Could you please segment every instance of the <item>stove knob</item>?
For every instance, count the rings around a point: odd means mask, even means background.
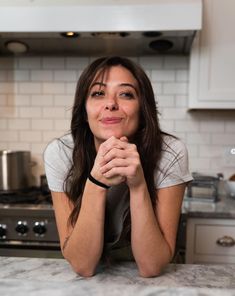
[[[4,224],[0,224],[0,238],[5,239],[6,237],[7,230],[7,226]]]
[[[27,224],[27,222],[23,221],[18,221],[17,225],[15,229],[18,233],[18,234],[23,235],[25,235],[28,231],[29,230]]]
[[[46,227],[44,222],[35,222],[34,224],[33,231],[34,231],[36,235],[43,235],[46,231]]]

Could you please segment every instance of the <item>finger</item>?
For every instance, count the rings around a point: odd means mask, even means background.
[[[128,142],[128,138],[125,136],[121,137],[120,140],[124,142]]]
[[[100,167],[100,171],[103,175],[104,174],[115,167],[128,167],[129,164],[127,160],[123,159],[113,159],[113,160],[104,165],[105,166]]]
[[[101,150],[102,156],[103,156],[111,150],[111,149],[115,148],[122,149],[126,149],[128,144],[127,142],[121,141],[121,140],[114,137],[112,137],[110,138],[103,143],[101,145]]]

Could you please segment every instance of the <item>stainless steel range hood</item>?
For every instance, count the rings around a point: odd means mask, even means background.
[[[196,31],[201,29],[202,19],[202,0],[127,0],[111,1],[105,0],[97,1],[93,0],[55,1],[19,0],[11,1],[0,2],[0,56],[12,55],[11,51],[7,48],[10,41],[23,42],[28,50],[23,55],[76,55],[80,56],[113,54],[128,55],[184,54],[190,51],[191,44]],[[61,34],[69,31],[77,33],[75,38],[66,38]]]

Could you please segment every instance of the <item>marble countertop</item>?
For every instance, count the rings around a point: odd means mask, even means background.
[[[196,199],[190,198],[185,197],[184,200],[182,208],[182,214],[188,215],[186,216],[188,217],[209,218],[218,218],[231,219],[235,219],[235,199],[228,197],[224,195],[220,195],[222,196],[219,196],[219,201],[215,202],[209,201],[204,201],[200,199]]]
[[[0,295],[5,296],[21,296],[25,295],[29,296],[50,295],[50,296],[83,295],[110,295],[115,296],[138,295],[145,296],[149,295],[176,296],[211,296],[235,296],[235,265],[198,265],[176,264],[169,264],[161,275],[155,278],[142,278],[138,275],[138,271],[134,262],[128,262],[116,264],[109,267],[101,266],[96,275],[90,278],[83,278],[74,273],[68,263],[63,259],[28,258],[0,257]]]

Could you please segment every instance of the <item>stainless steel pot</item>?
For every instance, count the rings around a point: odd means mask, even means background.
[[[0,191],[14,191],[29,188],[32,182],[32,176],[31,169],[32,165],[31,160],[31,153],[28,151],[16,151],[2,150],[0,153]]]

